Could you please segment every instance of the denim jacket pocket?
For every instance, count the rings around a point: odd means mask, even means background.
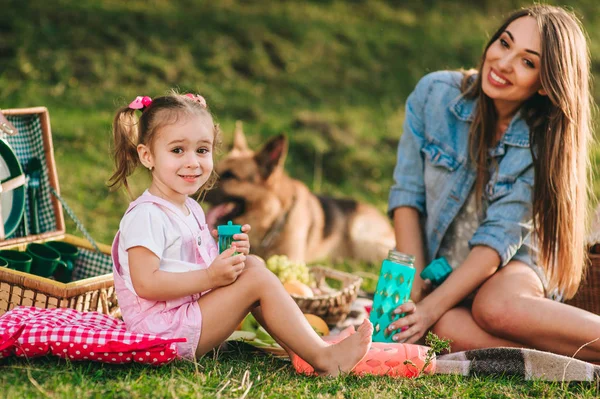
[[[433,166],[443,168],[451,172],[457,169],[460,163],[454,156],[443,149],[439,146],[433,143],[428,143],[421,150],[423,153],[427,162]]]
[[[427,203],[436,203],[446,190],[450,181],[452,181],[452,176],[461,163],[448,151],[436,144],[429,142],[420,150],[424,156],[424,179],[426,187]]]
[[[516,178],[509,176],[498,176],[489,182],[486,187],[486,191],[489,201],[493,202],[511,193],[515,182]]]

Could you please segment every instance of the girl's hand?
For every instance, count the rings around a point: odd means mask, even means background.
[[[208,275],[214,288],[228,285],[234,282],[245,267],[245,263],[246,255],[240,254],[232,256],[236,250],[239,252],[239,250],[234,243],[232,246],[218,255],[207,270]]]
[[[241,227],[242,233],[233,235],[233,239],[236,240],[231,244],[233,245],[235,244],[237,248],[237,252],[243,254],[248,255],[250,251],[250,246],[248,233],[250,232],[251,228],[250,224],[245,224]],[[218,230],[213,228],[212,232],[212,236],[218,241]]]
[[[250,224],[245,224],[241,227],[242,233],[233,235],[233,240],[235,240],[232,245],[234,245],[237,247],[237,251],[246,255],[248,255],[250,251],[250,245],[248,233],[250,232],[251,228]]]
[[[405,313],[405,316],[391,323],[388,328],[390,331],[397,330],[393,336],[393,340],[397,342],[414,343],[424,336],[427,331],[435,322],[432,315],[423,307],[418,311],[415,303],[411,302],[407,302],[393,310],[393,314],[400,314]]]

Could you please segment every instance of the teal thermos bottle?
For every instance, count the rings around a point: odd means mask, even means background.
[[[387,328],[392,322],[405,315],[392,313],[395,308],[409,300],[415,273],[414,263],[415,257],[395,250],[390,250],[387,258],[383,261],[374,297],[373,305],[370,314],[370,320],[374,326],[373,339],[374,342],[394,342],[392,338],[398,331],[388,331]]]

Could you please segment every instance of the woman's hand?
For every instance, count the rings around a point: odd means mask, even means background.
[[[228,285],[234,282],[243,270],[245,266],[246,255],[242,253],[237,255],[233,256],[234,252],[239,251],[235,244],[232,244],[232,246],[218,255],[207,270],[208,275],[214,288]]]
[[[411,292],[410,298],[414,303],[418,303],[424,298],[431,292],[432,286],[431,281],[428,279],[423,280],[419,277],[415,275]]]
[[[435,322],[434,317],[427,311],[426,307],[420,307],[419,311],[416,304],[411,302],[407,302],[393,310],[393,314],[400,314],[405,313],[405,316],[395,321],[388,326],[389,331],[397,330],[392,339],[397,342],[414,343],[423,337],[427,331]]]

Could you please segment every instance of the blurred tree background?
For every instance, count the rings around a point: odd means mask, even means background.
[[[129,200],[123,192],[110,193],[105,184],[112,171],[110,128],[114,111],[140,95],[159,96],[172,88],[203,94],[222,128],[225,152],[230,144],[235,120],[242,120],[251,146],[257,148],[271,135],[285,132],[291,141],[286,169],[316,192],[352,197],[374,203],[384,211],[392,176],[397,142],[401,134],[404,101],[420,77],[434,70],[476,67],[488,37],[510,11],[531,3],[514,0],[501,1],[437,0],[408,1],[358,0],[334,1],[261,1],[235,0],[204,1],[182,0],[4,0],[0,17],[0,108],[43,106],[49,107],[62,194],[91,232],[101,242],[110,243]],[[548,1],[574,10],[588,32],[595,76],[600,72],[600,3],[596,0]],[[148,180],[142,173],[135,186],[139,194]],[[594,147],[593,164],[597,163],[600,154]],[[600,88],[597,84],[593,93],[598,101]]]

